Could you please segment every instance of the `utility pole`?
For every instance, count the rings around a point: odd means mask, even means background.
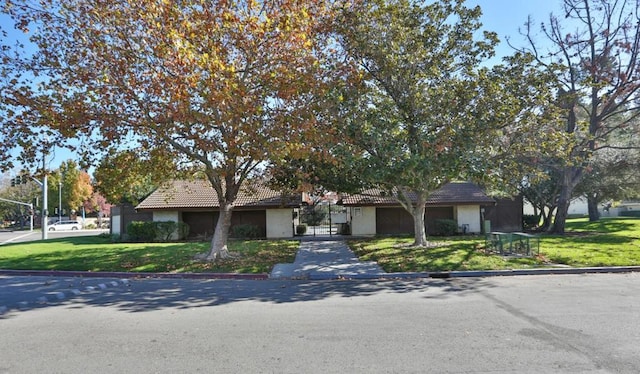
[[[47,185],[48,183],[46,167],[46,151],[43,151],[43,173],[42,190],[43,196],[42,219],[42,240],[46,240],[48,237],[48,210],[47,212],[48,201],[47,194],[48,196]]]
[[[58,222],[62,221],[62,182],[60,179],[59,184],[59,206],[58,210],[59,216]]]

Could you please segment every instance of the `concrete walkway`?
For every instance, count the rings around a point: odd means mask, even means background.
[[[355,255],[343,241],[302,241],[293,264],[276,264],[273,269],[269,277],[273,279],[334,279],[339,277],[352,278],[364,277],[369,278],[373,278],[377,276],[386,274],[378,264],[374,262],[360,262]]]

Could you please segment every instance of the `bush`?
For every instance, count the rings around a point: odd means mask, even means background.
[[[539,223],[540,219],[540,217],[536,215],[523,215],[523,228],[526,230],[532,229],[537,227]]]
[[[231,236],[235,238],[245,238],[252,239],[260,237],[260,231],[257,225],[250,224],[242,224],[231,227]]]
[[[177,231],[177,223],[173,221],[160,221],[158,222],[154,222],[156,231],[156,239],[157,239],[163,242],[167,242],[171,240],[173,233]]]
[[[306,233],[307,229],[307,225],[305,224],[300,224],[296,226],[296,234],[299,235],[303,235]]]
[[[127,236],[130,241],[145,242],[151,242],[155,240],[158,235],[157,228],[155,222],[149,222],[135,221],[127,224]]]
[[[152,241],[168,242],[172,240],[175,233],[177,233],[178,239],[183,239],[187,237],[189,232],[189,226],[182,222],[166,221],[148,222],[134,221],[127,225],[127,237],[129,241],[144,242],[154,242]]]
[[[457,222],[451,219],[436,219],[434,222],[434,235],[441,236],[451,236],[456,234],[458,229]]]
[[[179,239],[185,239],[188,237],[190,230],[190,229],[189,225],[183,222],[178,222],[177,225],[177,230]]]

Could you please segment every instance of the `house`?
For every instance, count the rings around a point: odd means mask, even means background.
[[[456,221],[460,232],[473,233],[483,232],[482,222],[491,215],[491,226],[488,230],[520,231],[522,227],[522,199],[495,199],[487,196],[480,187],[472,183],[462,182],[453,182],[445,185],[431,194],[428,199],[426,205],[425,224],[428,234],[433,234],[434,222],[439,219],[451,219]],[[381,190],[372,189],[359,194],[345,196],[342,203],[350,209],[351,213],[350,222],[352,235],[381,235],[414,234],[413,218],[397,201],[393,195],[386,194]],[[505,216],[509,219],[500,220]]]
[[[157,189],[139,204],[135,208],[137,212],[144,212],[151,213],[153,221],[166,221],[183,222],[189,225],[190,230],[189,236],[193,238],[200,237],[211,237],[219,216],[219,204],[216,192],[208,181],[202,180],[177,180]],[[260,238],[280,238],[293,236],[293,208],[301,206],[301,194],[287,195],[269,188],[264,183],[247,181],[238,194],[232,216],[232,227],[246,224],[255,226],[258,230]]]

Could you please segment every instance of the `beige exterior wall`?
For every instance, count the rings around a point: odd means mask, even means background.
[[[293,229],[293,209],[266,209],[266,238],[288,238],[294,236]]]
[[[480,205],[458,205],[456,209],[455,213],[458,226],[461,227],[465,224],[469,225],[467,232],[470,233],[481,233],[480,212]]]
[[[352,207],[351,210],[351,225],[352,235],[357,236],[361,236],[376,235],[376,212],[375,207]]]
[[[110,231],[112,235],[120,235],[121,233],[121,216],[119,215],[114,215],[116,216],[111,216],[110,221]]]
[[[179,212],[177,211],[154,211],[153,214],[153,220],[154,222],[167,221],[179,222]]]

